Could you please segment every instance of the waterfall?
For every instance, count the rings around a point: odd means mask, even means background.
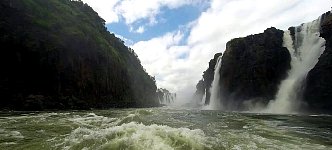
[[[200,105],[203,106],[205,103],[206,97],[206,93],[204,92]]]
[[[169,105],[173,104],[176,99],[176,93],[172,93],[165,89],[161,89],[163,88],[159,89],[158,88],[157,93],[159,101],[160,104],[165,105]]]
[[[267,107],[265,112],[272,113],[295,113],[300,106],[301,92],[301,88],[306,78],[307,74],[315,65],[318,61],[318,59],[325,49],[325,40],[319,36],[321,18],[309,23],[303,24],[301,26],[295,27],[295,34],[293,40],[290,34],[290,31],[285,31],[283,37],[283,46],[287,48],[291,55],[291,67],[285,80],[282,81],[279,87],[275,100],[271,100]]]
[[[163,94],[162,98],[159,99],[160,104],[166,105],[170,105],[173,104],[176,98],[176,94],[174,93],[164,93],[164,96]]]
[[[222,108],[220,100],[221,93],[220,92],[220,72],[221,62],[222,56],[219,56],[217,60],[217,62],[215,66],[214,75],[214,80],[213,78],[212,84],[210,90],[211,93],[210,102],[206,107],[206,109],[215,110],[223,109]]]

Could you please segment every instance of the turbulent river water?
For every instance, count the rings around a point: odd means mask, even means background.
[[[91,149],[131,149],[136,150],[147,149],[222,149],[320,149],[324,150],[328,149],[332,149],[332,116],[324,115],[278,115],[245,113],[202,110],[190,110],[163,108],[150,108],[146,109],[120,109],[64,112],[0,112],[0,150],[29,149],[82,149],[86,150]]]

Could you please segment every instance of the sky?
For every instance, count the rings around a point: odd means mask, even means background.
[[[123,40],[126,45],[134,49],[140,59],[143,66],[150,75],[155,77],[158,88],[165,88],[178,94],[178,99],[189,97],[194,93],[196,84],[202,77],[203,72],[207,69],[209,60],[213,58],[214,54],[225,50],[226,42],[234,38],[242,37],[263,32],[266,28],[275,27],[282,30],[286,30],[291,26],[297,26],[302,23],[309,22],[316,19],[322,14],[331,10],[332,0],[81,0],[93,8],[106,22],[107,29]]]

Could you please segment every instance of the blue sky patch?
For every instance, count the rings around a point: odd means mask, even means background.
[[[157,24],[152,25],[148,23],[150,23],[148,19],[144,19],[137,21],[132,24],[128,25],[126,24],[124,19],[122,17],[119,22],[107,24],[106,26],[109,31],[128,39],[135,43],[139,41],[145,41],[151,39],[155,37],[159,37],[163,35],[168,32],[174,31],[179,29],[183,29],[187,24],[193,21],[198,18],[203,10],[207,8],[207,6],[201,5],[187,5],[174,9],[170,9],[166,7],[161,8],[160,13],[156,17]],[[144,27],[144,32],[140,33],[134,32],[140,27]],[[188,36],[188,31],[183,30],[184,35],[184,39]],[[182,40],[180,44],[184,44],[185,40],[183,40]],[[130,42],[126,44],[131,44]]]

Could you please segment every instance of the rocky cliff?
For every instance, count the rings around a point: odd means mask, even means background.
[[[237,38],[230,41],[226,44],[226,49],[222,58],[220,83],[223,90],[222,92],[226,108],[233,109],[241,109],[244,101],[251,100],[259,100],[264,103],[268,103],[268,100],[273,99],[278,89],[281,80],[285,78],[287,71],[290,67],[290,55],[287,49],[282,46],[283,40],[283,31],[273,28],[268,28],[263,33],[249,36],[242,38]]]
[[[222,96],[224,108],[231,109],[243,109],[242,104],[246,101],[259,101],[266,104],[269,100],[274,98],[281,80],[285,78],[287,71],[290,67],[290,55],[287,49],[282,46],[283,31],[273,28],[269,28],[262,33],[248,36],[246,37],[233,39],[226,44],[226,49],[222,57],[220,75],[220,83],[223,95]],[[209,63],[209,68],[205,71],[203,76],[204,82],[199,82],[197,85],[197,91],[195,92],[201,91],[200,84],[204,83],[206,92],[206,104],[209,104],[210,94],[209,90],[214,76],[214,69],[217,59],[221,54],[217,53]]]
[[[0,60],[0,109],[32,110],[55,109],[79,109],[98,108],[121,107],[142,107],[157,106],[159,103],[157,98],[155,80],[144,71],[137,56],[133,50],[125,46],[121,40],[108,32],[105,26],[105,22],[92,8],[80,1],[62,0],[1,0],[0,5],[0,47],[1,51]]]
[[[240,38],[233,39],[226,44],[226,49],[222,57],[220,75],[220,88],[222,95],[220,100],[225,108],[233,110],[242,110],[247,109],[248,105],[259,103],[266,106],[270,100],[274,99],[281,81],[287,77],[287,73],[290,68],[291,56],[287,48],[283,46],[283,31],[277,29],[272,27],[267,29],[262,33]],[[318,62],[313,69],[310,70],[305,81],[303,82],[302,89],[295,94],[301,94],[300,99],[304,105],[301,106],[307,111],[322,112],[331,112],[332,104],[332,17],[331,12],[326,12],[321,18],[320,36],[326,40],[325,49],[324,53],[320,56]],[[214,66],[209,66],[208,71],[204,71],[204,76],[213,78],[208,78],[209,81],[213,81]],[[294,42],[294,33],[296,28],[290,26],[289,30]],[[206,82],[200,81],[197,85],[197,91],[201,90],[201,85]]]
[[[214,77],[214,73],[215,67],[218,57],[222,55],[222,53],[218,53],[214,55],[214,58],[209,61],[209,65],[206,71],[203,72],[203,79],[199,81],[197,85],[196,86],[196,90],[194,98],[198,101],[202,100],[204,94],[206,94],[205,97],[205,104],[209,104],[210,100],[211,93],[210,90],[212,82]]]

